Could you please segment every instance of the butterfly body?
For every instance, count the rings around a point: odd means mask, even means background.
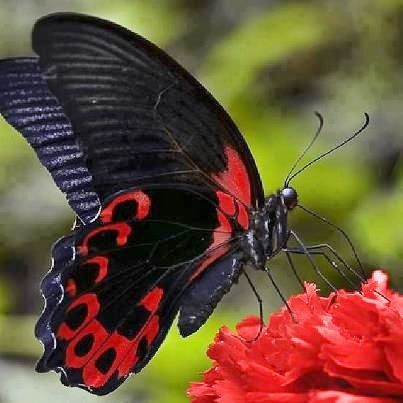
[[[36,337],[44,344],[44,353],[37,366],[39,372],[53,370],[60,373],[62,382],[101,395],[114,391],[132,372],[139,372],[155,354],[177,314],[180,333],[185,337],[198,330],[249,263],[258,270],[264,270],[266,261],[283,248],[288,238],[287,214],[296,204],[297,196],[294,190],[287,187],[265,199],[261,182],[255,163],[244,139],[231,119],[218,103],[191,75],[160,49],[134,33],[107,21],[87,16],[64,13],[45,17],[36,23],[33,33],[33,47],[38,57],[3,60],[0,64],[0,112],[30,143],[77,215],[77,224],[71,233],[57,241],[52,250],[52,267],[40,286],[46,303],[35,330]]]
[[[281,251],[286,245],[289,235],[287,222],[288,216],[288,212],[294,208],[297,202],[297,193],[293,188],[285,187],[280,191],[267,197],[263,208],[251,212],[251,225],[246,235],[244,248],[247,255],[252,266],[258,270],[264,270],[267,260]]]

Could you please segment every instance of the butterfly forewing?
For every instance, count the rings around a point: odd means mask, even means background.
[[[99,198],[93,187],[92,177],[85,163],[83,153],[78,144],[70,122],[56,97],[51,93],[39,67],[37,58],[23,58],[19,59],[8,59],[0,61],[0,110],[7,121],[23,134],[25,138],[34,149],[43,165],[47,167],[57,185],[66,195],[70,205],[83,222],[89,222],[99,213],[100,205]]]
[[[111,193],[144,183],[189,183],[194,185],[214,182],[215,187],[224,186],[227,191],[241,198],[244,203],[254,205],[263,201],[263,193],[259,177],[253,160],[245,142],[233,122],[223,109],[196,80],[171,58],[154,45],[137,35],[112,23],[88,17],[65,14],[59,14],[40,20],[35,26],[33,36],[33,47],[40,57],[40,64],[50,88],[60,101],[72,123],[75,134],[85,155],[87,165],[94,179],[94,185],[102,201]],[[240,160],[245,167],[244,178],[237,183],[231,180],[218,182],[214,177],[228,170],[230,161],[235,168]],[[237,177],[230,172],[231,178]]]

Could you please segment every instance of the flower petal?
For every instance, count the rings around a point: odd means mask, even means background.
[[[296,321],[291,316],[285,307],[271,315],[268,325],[261,328],[260,319],[251,315],[238,324],[236,334],[225,328],[220,329],[213,344],[208,348],[208,355],[214,362],[213,368],[204,373],[203,382],[191,384],[188,392],[194,403],[268,403],[276,402],[381,403],[403,401],[403,297],[387,288],[387,276],[380,271],[375,271],[371,279],[362,286],[362,293],[339,291],[326,298],[317,296],[317,287],[313,284],[305,284],[306,292],[292,297],[288,301]]]

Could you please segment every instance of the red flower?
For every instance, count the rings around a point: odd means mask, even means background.
[[[271,316],[269,323],[255,340],[259,330],[259,318],[249,317],[238,324],[236,335],[224,327],[218,333],[213,344],[208,348],[208,355],[214,362],[213,367],[204,374],[203,382],[191,383],[188,393],[194,403],[230,403],[315,402],[356,403],[403,402],[403,296],[393,292],[387,288],[387,275],[376,270],[370,280],[362,286],[362,292],[347,292],[342,290],[326,298],[318,296],[315,285],[306,283],[306,292],[290,298],[289,304],[296,318],[295,323],[285,308]]]

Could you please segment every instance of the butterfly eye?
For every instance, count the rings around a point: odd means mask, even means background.
[[[282,196],[284,201],[284,205],[286,206],[288,210],[291,210],[295,208],[298,202],[298,195],[295,189],[291,187],[286,187],[281,190],[281,194]]]

